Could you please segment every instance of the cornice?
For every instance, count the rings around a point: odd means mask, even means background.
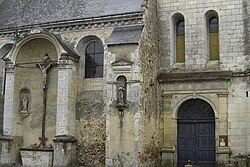
[[[69,31],[73,31],[98,28],[113,27],[128,25],[134,25],[143,24],[143,13],[141,12],[137,12],[139,13],[126,14],[111,16],[106,16],[95,18],[88,18],[76,20],[64,21],[60,22],[48,23],[36,25],[31,25],[23,27],[1,29],[0,32],[0,38],[16,38],[24,36],[30,32],[33,27],[38,26],[50,32],[55,33]]]
[[[169,82],[175,82],[192,81],[196,80],[194,81],[200,80],[198,81],[215,80],[230,80],[232,76],[232,71],[197,71],[195,72],[160,72],[158,76],[158,80],[160,83]]]

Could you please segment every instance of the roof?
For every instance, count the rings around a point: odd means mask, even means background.
[[[29,25],[36,25],[54,22],[68,21],[73,20],[79,19],[100,17],[105,16],[125,14],[140,12],[142,12],[141,6],[142,0],[0,0],[0,29],[6,28],[26,26]]]
[[[122,27],[116,27],[112,33],[109,39],[108,40],[108,45],[112,45],[129,44],[138,44],[140,39],[141,34],[143,29],[143,25],[136,25],[138,26]]]

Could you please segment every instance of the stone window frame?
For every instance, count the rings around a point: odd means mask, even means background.
[[[218,62],[220,59],[220,53],[219,49],[220,51],[219,38],[219,27],[220,21],[218,13],[214,10],[210,10],[205,13],[206,25],[207,46],[207,49],[208,61],[214,61],[214,63]],[[210,34],[210,22],[212,18],[216,18],[218,19],[217,32],[218,44],[217,49],[218,55],[217,57],[213,57],[210,50],[212,49],[210,43],[211,43]]]
[[[94,39],[90,40],[86,43],[84,50],[84,56],[85,54],[84,58],[85,60],[84,59],[85,74],[85,78],[101,78],[103,77],[104,69],[104,47],[102,43],[98,40]],[[99,76],[98,76],[95,74],[89,74],[87,70],[87,67],[91,67],[91,65],[88,65],[86,64],[87,60],[87,54],[91,54],[95,56],[94,57],[99,54],[103,54],[101,55],[102,57],[102,64],[97,64],[97,67],[102,67],[101,75]],[[88,52],[88,48],[93,42],[94,44],[94,49],[92,53],[86,53]],[[96,52],[96,48],[95,45],[98,44],[99,44],[100,47],[102,47],[102,51],[100,52]],[[95,57],[94,59],[96,60]]]
[[[101,39],[101,38],[95,35],[86,35],[88,36],[83,36],[79,38],[78,42],[76,42],[75,47],[77,51],[77,52],[80,56],[81,57],[79,63],[79,74],[80,82],[83,82],[83,80],[90,80],[103,79],[103,77],[99,78],[95,77],[91,78],[86,78],[85,75],[85,54],[86,46],[92,41],[97,41],[102,45],[104,50],[103,54],[103,58],[104,58],[105,58],[105,48],[104,43]],[[104,68],[105,60],[103,59],[103,76],[104,74]],[[90,82],[92,82],[91,80]]]
[[[185,40],[186,42],[185,36],[186,32],[185,21],[185,16],[183,14],[179,13],[176,13],[172,15],[171,20],[171,42],[170,40],[171,46],[171,57],[173,64],[173,68],[184,68],[186,59],[185,48]],[[177,24],[183,20],[184,22],[184,61],[182,62],[178,62],[177,59]]]

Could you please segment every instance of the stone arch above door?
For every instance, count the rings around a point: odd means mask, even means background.
[[[210,104],[209,104],[205,101],[201,99],[190,99],[184,102],[183,102],[179,108],[178,114],[177,115],[177,119],[187,119],[191,120],[204,119],[214,119],[215,117],[215,115],[213,109]]]
[[[188,95],[183,97],[179,99],[177,99],[173,101],[172,102],[171,107],[172,105],[171,112],[172,118],[177,119],[178,113],[181,106],[187,101],[191,99],[198,99],[202,100],[207,103],[212,107],[214,114],[214,118],[217,119],[218,119],[219,116],[218,111],[218,107],[216,103],[208,98],[207,97],[195,94],[196,95]]]

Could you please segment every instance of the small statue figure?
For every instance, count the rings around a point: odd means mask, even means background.
[[[52,63],[48,63],[48,62],[50,59],[48,55],[49,54],[46,54],[43,59],[45,63],[36,64],[40,67],[40,68],[42,71],[43,86],[43,89],[46,89],[47,79],[47,72],[50,67],[51,67]]]
[[[118,103],[124,104],[125,102],[125,91],[126,91],[125,87],[125,83],[123,83],[118,89]]]
[[[21,106],[21,112],[28,112],[28,106],[29,100],[27,96],[27,94],[24,94],[22,99]]]

